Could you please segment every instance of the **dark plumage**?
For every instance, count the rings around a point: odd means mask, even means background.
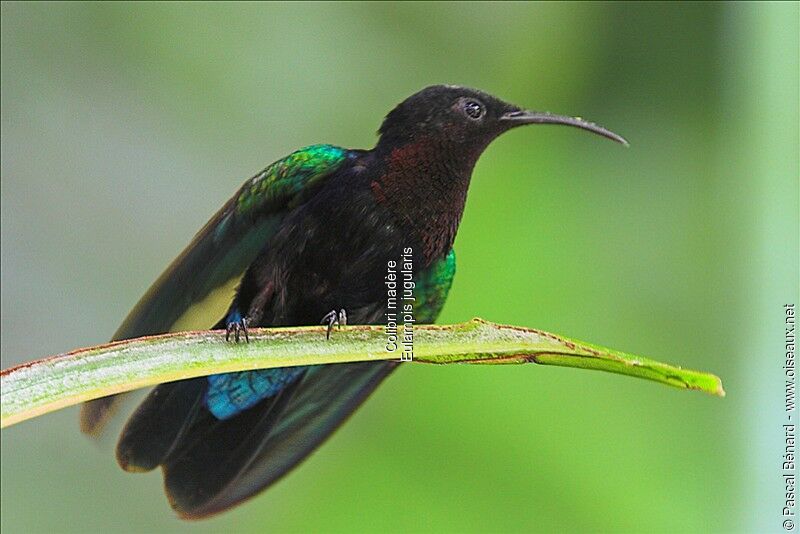
[[[350,150],[319,144],[291,154],[249,180],[209,223],[138,304],[114,337],[118,339],[169,331],[188,308],[225,283],[242,276],[228,313],[216,324],[243,342],[247,327],[318,324],[324,317],[346,320],[353,324],[379,324],[385,321],[387,296],[384,281],[388,261],[409,253],[413,256],[417,322],[433,322],[441,310],[456,268],[452,247],[463,211],[473,167],[486,146],[501,133],[521,124],[550,123],[573,125],[624,143],[623,139],[602,128],[577,119],[525,111],[480,91],[453,86],[431,86],[411,96],[389,113],[381,126],[379,143],[372,150]],[[181,516],[194,518],[220,512],[270,485],[311,452],[347,417],[398,364],[372,362],[234,373],[157,386],[128,421],[116,450],[122,467],[134,472],[163,467],[168,498]],[[84,406],[82,428],[90,432],[100,427],[111,404],[106,398]]]

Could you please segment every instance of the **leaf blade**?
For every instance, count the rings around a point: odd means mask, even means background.
[[[166,382],[219,373],[265,368],[399,359],[400,351],[387,352],[384,328],[380,326],[349,326],[335,333],[331,341],[325,341],[324,327],[305,327],[256,329],[251,332],[250,343],[233,345],[224,341],[224,334],[212,331],[182,332],[115,342],[82,349],[27,363],[0,372],[0,429],[25,420],[92,399]],[[480,319],[449,325],[418,325],[413,327],[415,362],[439,364],[494,364],[531,363],[599,370],[656,381],[670,386],[701,391],[719,396],[725,395],[720,379],[712,374],[690,370],[574,340],[539,330],[491,323]]]

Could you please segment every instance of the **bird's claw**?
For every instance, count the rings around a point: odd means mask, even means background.
[[[248,318],[240,318],[240,319],[228,322],[226,328],[226,335],[225,337],[226,341],[230,341],[231,332],[234,336],[234,342],[237,343],[240,341],[240,334],[244,335],[245,342],[249,343],[249,337],[247,328],[248,322]]]
[[[345,309],[341,309],[337,312],[336,310],[332,310],[325,315],[322,320],[320,324],[327,324],[326,339],[330,339],[330,335],[334,325],[340,328],[342,326],[347,324],[347,315]]]

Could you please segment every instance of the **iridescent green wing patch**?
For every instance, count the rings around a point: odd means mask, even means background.
[[[327,175],[338,167],[345,161],[347,154],[345,149],[330,145],[313,145],[296,151],[284,158],[273,163],[251,179],[243,186],[236,198],[236,211],[240,214],[258,212],[273,207],[276,203],[289,207],[303,196],[302,192],[320,178]]]
[[[416,300],[414,308],[416,321],[420,323],[434,323],[443,307],[452,284],[456,268],[455,253],[452,249],[445,258],[433,264],[427,269],[421,272],[416,280],[415,295]]]

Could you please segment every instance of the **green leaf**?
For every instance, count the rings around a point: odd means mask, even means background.
[[[6,427],[27,419],[92,399],[162,383],[218,373],[276,367],[401,359],[402,343],[395,352],[388,352],[386,332],[383,326],[348,326],[334,333],[330,341],[326,340],[323,327],[252,329],[249,343],[231,344],[217,331],[183,332],[122,341],[77,350],[13,367],[0,373],[1,405],[0,427]],[[535,329],[495,324],[479,319],[453,325],[421,325],[413,327],[413,362],[439,364],[511,364],[532,363],[601,370],[647,379],[681,388],[698,390],[724,397],[721,380],[712,374],[684,369],[655,361],[569,339]],[[398,329],[399,340],[404,339],[401,325]]]

